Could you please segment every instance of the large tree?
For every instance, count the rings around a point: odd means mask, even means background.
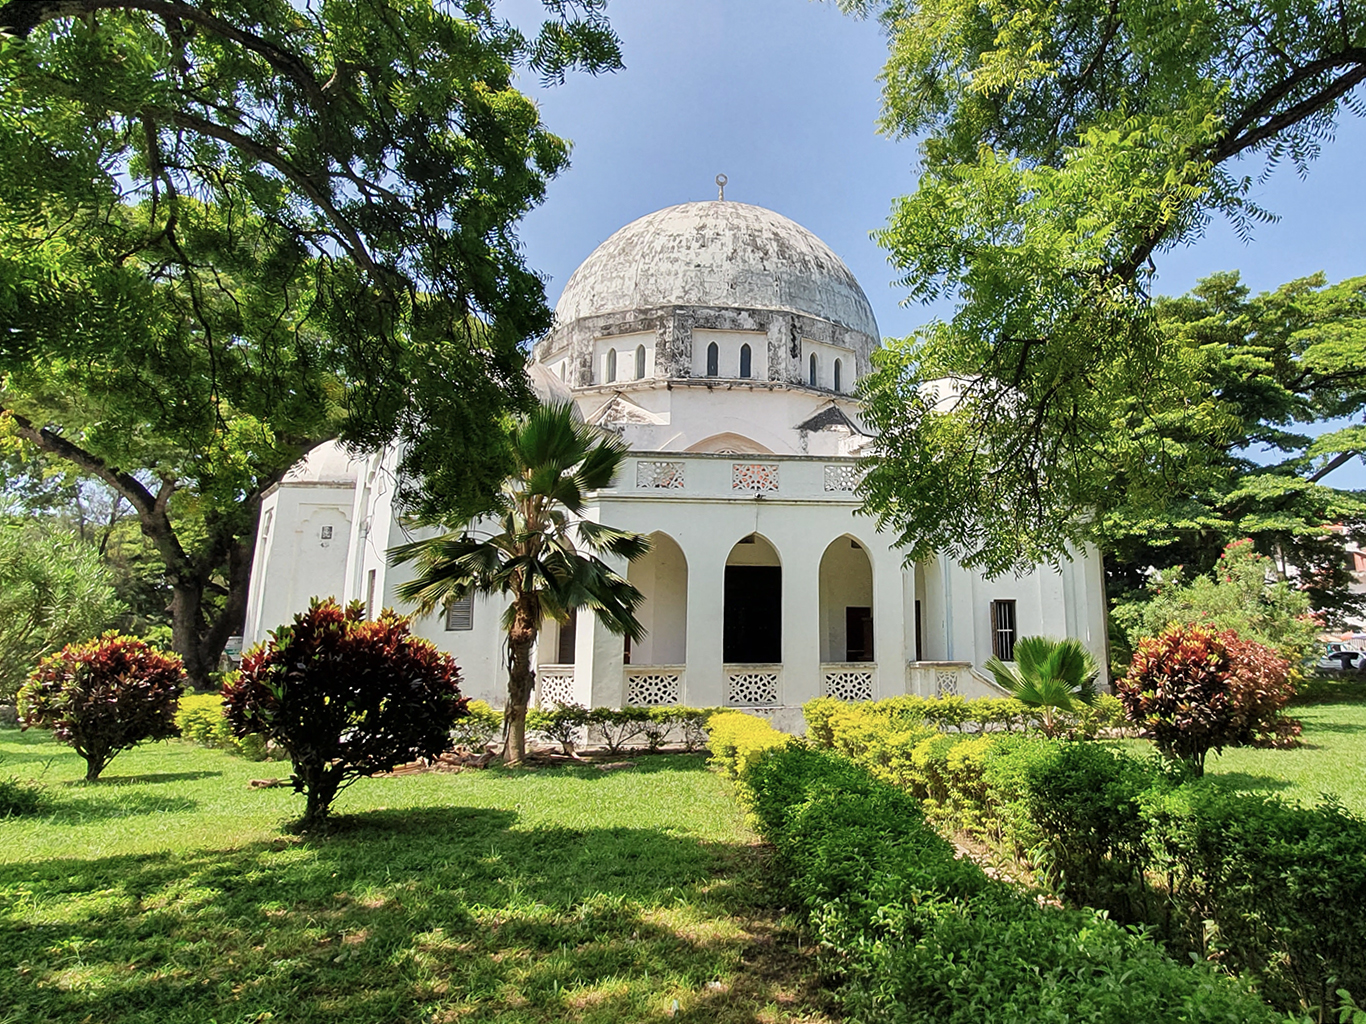
[[[1150,570],[1183,567],[1188,575],[1210,572],[1228,544],[1250,537],[1283,580],[1290,578],[1331,626],[1363,610],[1363,595],[1355,594],[1345,542],[1366,540],[1366,494],[1331,487],[1324,478],[1362,447],[1364,427],[1324,428],[1366,411],[1366,277],[1327,286],[1322,274],[1288,283],[1274,291],[1253,296],[1235,272],[1206,277],[1188,296],[1157,300],[1154,310],[1160,329],[1204,393],[1202,416],[1172,416],[1172,423],[1187,430],[1178,440],[1202,450],[1203,486],[1183,486],[1175,480],[1160,518],[1149,508],[1116,501],[1103,506],[1095,524],[1105,550],[1112,599],[1145,591]]]
[[[513,86],[519,66],[549,78],[619,66],[616,40],[602,18],[602,0],[545,0],[549,19],[530,39],[479,0],[329,0],[300,7],[285,0],[242,0],[205,4],[158,0],[12,1],[0,9],[12,37],[0,43],[0,308],[8,333],[0,344],[3,407],[13,433],[38,450],[105,482],[130,505],[167,567],[175,641],[191,679],[202,684],[228,634],[240,628],[258,501],[296,459],[327,437],[370,448],[404,439],[403,500],[421,507],[426,480],[445,504],[472,512],[487,506],[508,463],[499,428],[507,414],[528,404],[521,344],[550,324],[541,282],[525,265],[513,232],[520,217],[543,198],[546,181],[566,164],[567,145],[541,125],[536,106]]]
[[[1185,0],[1171,5],[1132,0],[1065,0],[1026,8],[993,0],[845,0],[846,7],[882,18],[889,36],[883,131],[922,138],[922,172],[916,192],[897,201],[882,240],[912,300],[950,299],[955,311],[889,348],[868,386],[870,416],[884,438],[868,479],[868,503],[916,555],[941,548],[993,573],[1065,557],[1067,544],[1092,538],[1096,507],[1117,499],[1161,515],[1174,490],[1201,486],[1223,473],[1222,441],[1207,453],[1184,440],[1221,427],[1188,369],[1189,350],[1160,326],[1149,296],[1157,259],[1167,249],[1196,240],[1212,216],[1225,215],[1244,233],[1268,215],[1249,200],[1254,172],[1288,160],[1302,172],[1333,133],[1342,110],[1360,108],[1359,84],[1366,78],[1366,7],[1359,2]],[[1343,435],[1316,451],[1319,467],[1338,455],[1361,451],[1361,438]]]

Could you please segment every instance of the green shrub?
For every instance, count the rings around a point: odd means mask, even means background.
[[[224,714],[221,694],[200,694],[186,693],[181,697],[175,716],[175,722],[182,738],[205,747],[225,750],[254,761],[264,760],[267,756],[265,740],[255,733],[240,738],[235,736]]]
[[[32,815],[44,811],[50,802],[44,790],[34,783],[23,781],[13,776],[0,776],[0,819],[16,816]]]
[[[556,705],[552,710],[532,709],[528,711],[527,722],[528,728],[560,743],[564,754],[573,756],[574,752],[574,744],[585,727],[590,723],[593,713],[581,705],[575,704]],[[601,708],[598,717],[602,717]]]
[[[1366,821],[1333,803],[1309,808],[1268,798],[1229,794],[1199,782],[1147,794],[1143,808],[1152,860],[1149,868],[1169,881],[1174,929],[1194,950],[1259,979],[1268,998],[1278,1007],[1331,1007],[1338,1002],[1336,990],[1345,989],[1360,1000],[1366,990]]]
[[[595,708],[587,714],[590,736],[596,736],[606,745],[610,753],[615,754],[624,749],[628,743],[644,735],[646,727],[650,720],[650,708],[628,706],[619,709],[605,708]]]
[[[836,954],[842,980],[840,994],[848,1018],[872,1024],[934,1022],[1106,1022],[1142,1019],[1146,1024],[1205,1022],[1270,1022],[1279,1018],[1241,981],[1222,975],[1212,964],[1178,964],[1152,941],[1092,911],[1071,911],[1039,906],[1032,897],[988,878],[971,860],[955,858],[953,848],[926,824],[913,798],[832,752],[787,743],[758,753],[741,770],[741,783],[763,836],[775,845],[780,866],[803,916],[821,944]],[[965,763],[977,757],[969,748],[960,754]]]
[[[456,720],[451,732],[452,745],[466,747],[474,751],[482,751],[490,743],[501,735],[503,724],[503,713],[484,701],[472,700],[467,703],[468,715]],[[530,725],[530,714],[527,723]]]

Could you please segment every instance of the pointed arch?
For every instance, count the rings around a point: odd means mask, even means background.
[[[829,543],[822,555],[819,568],[820,649],[822,662],[870,662],[874,660],[873,639],[874,594],[872,561],[861,541],[845,533]]]
[[[635,380],[642,380],[645,378],[646,368],[646,350],[644,344],[637,345],[635,353]]]
[[[699,453],[742,454],[774,454],[770,449],[748,437],[732,432],[724,432],[706,438],[688,447],[685,451]]]
[[[739,371],[740,378],[748,378],[752,377],[752,351],[749,343],[744,343],[740,348]]]
[[[838,358],[834,361],[833,368],[833,390],[837,392],[842,392],[842,361]]]
[[[814,388],[818,386],[818,358],[816,353],[812,352],[809,357],[808,385]]]
[[[612,383],[616,381],[617,369],[617,351],[613,348],[607,350],[606,357],[606,383]]]
[[[706,376],[711,377],[719,376],[719,347],[717,343],[713,341],[707,346],[706,365]]]

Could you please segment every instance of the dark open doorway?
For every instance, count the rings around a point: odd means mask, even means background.
[[[846,607],[846,662],[870,662],[874,660],[873,641],[873,611],[871,607]]]
[[[725,569],[723,659],[728,664],[760,663],[771,664],[782,662],[781,617],[782,569],[778,566],[748,565],[727,565]]]

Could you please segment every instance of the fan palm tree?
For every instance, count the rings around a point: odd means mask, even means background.
[[[398,597],[415,603],[423,614],[474,594],[503,594],[512,598],[501,623],[508,636],[508,697],[504,717],[504,761],[512,765],[525,757],[525,722],[533,685],[532,652],[545,618],[565,622],[573,610],[588,607],[611,632],[639,641],[646,633],[633,614],[643,599],[639,591],[597,556],[610,555],[633,561],[649,550],[647,538],[583,519],[585,493],[609,485],[628,450],[622,440],[575,420],[572,404],[540,405],[528,416],[510,425],[508,442],[515,468],[500,488],[492,512],[450,533],[390,549],[393,563],[415,562],[417,575],[397,589]]]
[[[1090,652],[1076,639],[1057,640],[1045,637],[1024,637],[1014,645],[1014,663],[1006,663],[993,656],[985,665],[1000,686],[1024,704],[1041,710],[1044,734],[1053,737],[1057,727],[1055,712],[1074,710],[1077,703],[1090,704],[1096,699],[1095,682],[1099,669]]]

